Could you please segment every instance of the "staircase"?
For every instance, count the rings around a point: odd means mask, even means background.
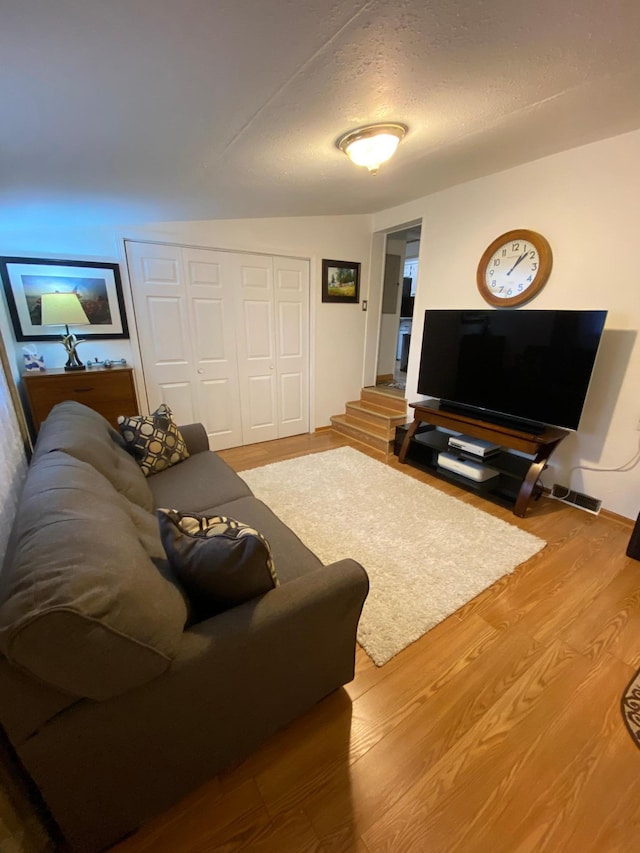
[[[346,403],[346,414],[331,416],[331,426],[333,430],[385,453],[392,452],[396,426],[407,423],[407,403],[401,391],[381,386],[362,388],[359,400]]]

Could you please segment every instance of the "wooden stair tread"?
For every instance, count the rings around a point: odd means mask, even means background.
[[[361,390],[361,400],[364,402],[370,402],[388,409],[396,411],[399,413],[406,413],[407,406],[407,402],[403,395],[402,397],[400,392],[393,394],[379,390],[374,387],[366,387]],[[390,391],[397,389],[389,389]]]
[[[379,436],[391,441],[395,435],[396,425],[392,424],[388,421],[384,422],[373,422],[347,411],[347,413],[339,416],[340,422],[344,422],[373,435]]]
[[[397,421],[406,416],[406,412],[400,412],[396,409],[386,407],[369,401],[356,400],[350,401],[346,405],[347,409],[351,408],[373,416],[379,418],[388,418]]]
[[[331,424],[333,429],[362,442],[373,448],[388,452],[390,446],[393,442],[393,438],[390,438],[380,435],[368,427],[369,425],[364,422],[357,424],[349,422],[346,415],[337,415],[331,417]]]

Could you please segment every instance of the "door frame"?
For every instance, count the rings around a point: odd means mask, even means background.
[[[385,263],[388,236],[400,231],[418,226],[423,227],[423,218],[402,222],[373,233],[370,261],[370,276],[367,319],[366,321],[363,372],[363,387],[375,386],[376,381],[382,314],[382,303]],[[421,238],[418,258],[419,262],[418,271],[418,285],[416,289],[416,302],[418,296],[421,278],[422,258],[424,238]]]

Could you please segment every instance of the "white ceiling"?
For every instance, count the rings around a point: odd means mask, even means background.
[[[6,212],[67,216],[74,210],[88,219],[129,221],[368,213],[564,149],[640,127],[640,2],[631,0],[392,0],[0,0],[0,201]],[[334,144],[343,131],[381,119],[405,122],[410,128],[395,157],[374,177],[350,163]]]

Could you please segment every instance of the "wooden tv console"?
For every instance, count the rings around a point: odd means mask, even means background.
[[[512,426],[476,419],[466,414],[442,409],[439,401],[430,399],[409,404],[414,410],[414,420],[406,430],[398,454],[399,462],[413,461],[443,478],[479,492],[502,503],[512,504],[515,516],[524,517],[541,473],[554,449],[569,434],[568,430],[547,426],[538,434],[523,431]],[[448,433],[438,431],[438,427],[494,443],[502,448],[498,455],[482,460],[471,454],[460,454],[462,458],[474,459],[500,471],[500,477],[480,483],[439,467],[436,460],[440,451],[448,450]],[[522,457],[521,452],[533,458]]]

